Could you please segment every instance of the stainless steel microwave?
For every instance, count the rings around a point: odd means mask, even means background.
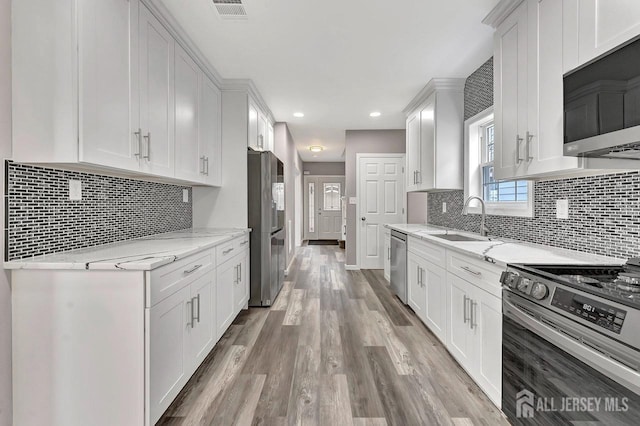
[[[564,98],[564,154],[568,156],[603,157],[613,158],[640,159],[640,37],[608,53],[588,64],[565,75],[563,79]]]

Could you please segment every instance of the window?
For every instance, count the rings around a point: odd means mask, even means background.
[[[506,181],[499,181],[494,178],[495,142],[495,128],[493,120],[493,109],[489,108],[466,121],[465,126],[466,152],[467,166],[465,184],[465,198],[471,196],[478,196],[485,200],[487,214],[533,217],[532,182],[524,180]],[[473,202],[469,211],[478,214],[481,210],[479,205],[475,207]]]

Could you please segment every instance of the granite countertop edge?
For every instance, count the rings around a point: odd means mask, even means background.
[[[8,270],[99,270],[128,271],[149,271],[227,242],[237,237],[251,232],[251,228],[191,228],[188,229],[159,234],[86,248],[46,255],[13,260],[4,262],[4,268]]]

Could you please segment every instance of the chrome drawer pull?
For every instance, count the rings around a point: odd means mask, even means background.
[[[230,249],[223,251],[223,255],[225,255],[229,253],[234,250],[234,248],[230,248]]]
[[[482,275],[481,272],[478,272],[471,269],[465,266],[461,266],[461,270],[462,269],[475,275],[478,276]]]
[[[241,243],[240,244],[240,245],[244,245],[248,243],[248,240],[246,240]]]
[[[192,273],[203,266],[202,264],[197,264],[199,265],[196,265],[192,268],[184,271],[185,274],[190,274]]]

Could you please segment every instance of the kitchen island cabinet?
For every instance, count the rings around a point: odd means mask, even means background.
[[[245,271],[249,253],[248,230],[201,229],[171,233],[60,254],[7,262],[4,267],[12,269],[13,337],[13,411],[15,424],[82,425],[152,425],[158,420],[248,301],[248,277]],[[229,246],[235,254],[231,259],[219,254]],[[218,271],[231,269],[229,279]],[[223,318],[218,311],[226,308]],[[243,290],[236,288],[243,283]]]

